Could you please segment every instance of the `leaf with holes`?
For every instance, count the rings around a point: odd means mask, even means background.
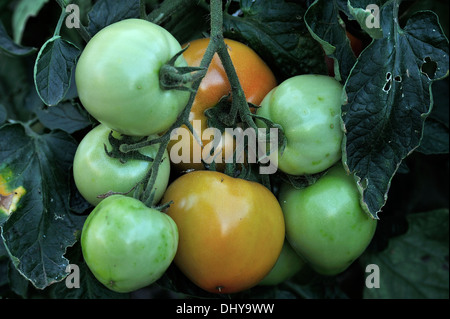
[[[359,58],[345,84],[347,102],[342,111],[345,130],[344,153],[344,161],[349,170],[356,173],[365,208],[376,219],[387,199],[387,195],[391,181],[403,159],[419,146],[422,138],[424,122],[432,107],[433,99],[431,92],[432,83],[448,75],[449,63],[448,41],[443,32],[434,13],[430,12],[419,12],[410,18],[403,29],[398,23],[399,0],[387,2],[380,10],[380,21],[383,34],[382,38],[374,40]]]

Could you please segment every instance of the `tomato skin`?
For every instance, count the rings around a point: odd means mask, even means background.
[[[163,203],[173,201],[166,213],[176,222],[179,232],[179,246],[174,261],[179,268],[191,281],[204,290],[214,293],[235,293],[249,288],[257,284],[272,269],[281,251],[285,236],[285,228],[283,216],[279,203],[273,194],[261,184],[231,177],[219,172],[209,171],[194,171],[181,176],[170,185],[164,195]]]
[[[295,252],[287,240],[285,240],[282,250],[278,259],[275,265],[269,273],[269,274],[264,277],[264,279],[258,284],[264,286],[270,286],[277,285],[287,280],[293,276],[300,271],[306,265],[304,260]]]
[[[229,54],[248,102],[258,105],[269,91],[276,86],[276,79],[272,72],[262,59],[248,46],[235,40],[228,39],[224,39]],[[196,96],[194,104],[191,110],[194,113],[198,113],[202,114],[207,109],[216,105],[221,98],[231,93],[231,87],[227,76],[219,57],[215,54],[206,74],[201,83]],[[184,56],[189,66],[199,66],[210,40],[209,38],[204,38],[189,42],[189,48],[184,52]]]
[[[348,31],[346,31],[346,34],[350,42],[350,43],[352,50],[356,57],[359,57],[364,48],[364,45],[362,41],[358,38],[352,34]]]
[[[256,105],[260,104],[266,94],[277,85],[275,76],[262,59],[251,48],[244,44],[230,39],[224,39],[226,45],[247,101]],[[204,114],[205,110],[213,107],[219,103],[220,99],[231,94],[231,87],[227,76],[219,57],[215,54],[208,69],[207,73],[202,80],[191,109],[189,119],[192,124],[194,120],[200,121],[199,129],[195,129],[197,135],[201,138],[203,133],[207,128],[207,118]],[[210,40],[209,37],[192,41],[188,43],[189,47],[183,54],[189,66],[199,66],[208,46]],[[175,143],[184,143],[180,146],[190,150],[190,156],[191,160],[187,163],[174,163],[175,167],[180,170],[196,169],[200,170],[204,168],[202,163],[194,163],[193,154],[200,146],[190,133],[189,139],[171,141],[168,148],[169,153]],[[233,155],[233,137],[223,134],[221,143],[222,147],[216,152],[222,159],[222,164],[226,158]],[[211,149],[212,138],[205,136],[202,139],[202,144],[207,150]],[[223,168],[220,164],[217,166]]]
[[[341,127],[341,109],[342,85],[333,78],[322,75],[299,75],[286,80],[268,93],[257,110],[257,114],[271,120],[275,123],[281,125],[287,140],[287,144],[282,154],[278,151],[278,159],[273,158],[273,162],[278,162],[278,169],[288,174],[297,175],[312,174],[322,172],[337,162],[341,157],[341,146],[343,135]],[[265,127],[265,124],[257,119],[257,126]]]
[[[120,195],[112,195],[103,200],[90,214],[86,220],[82,230],[81,243],[83,256],[89,268],[97,279],[111,290],[118,292],[130,292],[146,286],[160,278],[170,265],[176,252],[178,243],[178,230],[172,219],[167,215],[145,205],[137,199]]]
[[[357,188],[355,180],[347,174],[340,163],[329,169],[327,173],[315,183],[303,189],[295,189],[289,185],[285,185],[281,188],[279,199],[284,213],[286,224],[286,236],[295,251],[305,259],[316,272],[325,275],[336,275],[343,271],[356,259],[362,254],[371,241],[377,226],[377,221],[369,217],[360,206],[360,194]]]
[[[127,135],[145,136],[160,133],[168,129],[175,121],[178,115],[187,104],[189,97],[189,92],[176,90],[164,90],[160,88],[159,77],[160,68],[181,50],[181,46],[171,34],[160,26],[141,19],[126,19],[110,25],[99,31],[88,43],[82,53],[77,64],[75,77],[79,97],[83,105],[92,116],[114,130]],[[175,66],[187,66],[186,62],[181,55],[176,61]]]
[[[100,124],[90,131],[86,135],[80,143],[75,154],[73,168],[74,182],[81,195],[92,205],[97,205],[102,199],[97,197],[110,191],[124,193],[128,192],[140,181],[144,178],[152,163],[142,160],[129,160],[123,164],[119,159],[108,156],[105,151],[105,146],[108,151],[112,150],[108,137],[111,131],[107,126]],[[154,188],[156,192],[153,203],[157,203],[161,199],[169,181],[170,171],[170,165],[167,150],[159,167],[158,173]],[[151,145],[140,150],[141,153],[154,158],[157,154],[159,145]],[[113,136],[116,138],[121,138],[120,134],[114,131]],[[131,196],[133,192],[128,193]]]

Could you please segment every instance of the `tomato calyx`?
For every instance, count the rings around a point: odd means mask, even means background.
[[[116,158],[122,163],[126,163],[129,159],[135,160],[139,160],[152,162],[154,159],[151,157],[143,154],[138,151],[138,149],[132,150],[128,152],[122,152],[122,145],[129,145],[138,143],[143,142],[148,139],[145,137],[141,138],[137,141],[133,137],[125,135],[121,135],[121,138],[115,138],[113,135],[113,131],[111,131],[108,136],[108,140],[112,148],[109,152],[106,145],[104,145],[105,152],[109,157]]]
[[[185,47],[171,58],[167,63],[162,66],[159,73],[160,87],[164,90],[169,90],[173,89],[177,90],[195,92],[190,85],[190,83],[194,82],[204,77],[207,71],[207,68],[199,67],[179,67],[175,66],[175,62],[183,53],[188,47]]]
[[[154,137],[152,136],[138,137],[121,134],[119,138],[114,137],[114,131],[111,131],[108,136],[108,140],[111,146],[111,150],[107,149],[106,144],[104,147],[106,154],[110,157],[118,159],[121,163],[125,163],[130,160],[147,161],[152,163],[144,178],[135,185],[129,190],[125,192],[108,192],[97,197],[104,198],[117,194],[126,195],[134,191],[133,197],[138,199],[148,206],[161,211],[167,207],[164,205],[160,207],[153,205],[153,201],[156,191],[154,188],[160,165],[164,160],[165,142],[164,144],[161,137]],[[159,144],[158,151],[154,158],[143,154],[139,150],[155,144]]]

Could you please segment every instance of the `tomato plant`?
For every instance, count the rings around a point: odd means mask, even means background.
[[[173,202],[165,212],[177,223],[180,238],[179,245],[174,261],[183,273],[197,285],[207,291],[214,293],[236,293],[254,286],[267,275],[275,264],[281,251],[285,235],[283,214],[275,196],[261,184],[231,177],[219,172],[207,171],[195,171],[181,176],[170,185],[164,195],[162,202]],[[262,249],[265,253],[261,254]]]
[[[160,87],[160,68],[182,49],[180,44],[169,32],[157,25],[141,19],[127,19],[112,24],[95,34],[86,46],[78,61],[75,75],[79,97],[84,107],[98,120],[114,130],[124,134],[142,136],[159,133],[168,129],[175,121],[177,117],[187,103],[189,95],[186,91],[166,90]],[[188,66],[181,55],[175,62],[175,66]]]
[[[376,229],[377,221],[368,216],[363,210],[360,204],[360,196],[354,179],[345,172],[342,166],[338,165],[330,169],[312,185],[302,189],[296,189],[289,185],[282,188],[279,196],[286,222],[286,235],[289,242],[297,253],[302,256],[319,273],[327,275],[335,275],[342,272],[356,259],[360,256],[370,243]]]
[[[441,0],[413,1],[389,0],[367,3],[359,0],[337,1],[277,0],[231,1],[209,0],[96,0],[92,1],[0,0],[0,297],[4,299],[83,298],[170,298],[182,300],[178,313],[207,308],[188,308],[193,298],[224,299],[365,299],[448,299],[448,248],[448,145],[449,3]],[[176,163],[177,155],[204,159],[210,149],[210,130],[220,134],[218,158],[234,159],[226,165]],[[179,246],[166,249],[166,258],[151,258],[160,243],[176,241],[173,225],[179,224]],[[187,140],[170,141],[180,128],[187,128]],[[237,161],[239,147],[222,149],[231,143],[244,149],[245,166]],[[203,141],[203,150],[192,140],[193,131]],[[238,145],[235,131],[249,132]],[[328,72],[326,61],[333,61],[333,73]],[[256,162],[250,159],[251,152],[258,154]],[[352,227],[359,220],[361,232]],[[212,218],[214,212],[226,219]],[[249,218],[237,219],[249,211]]]
[[[108,152],[112,152],[112,147],[108,137],[112,132],[114,138],[123,139],[121,135],[102,124],[100,124],[85,135],[79,145],[75,154],[73,166],[74,181],[78,190],[85,199],[91,204],[95,206],[102,200],[102,195],[106,195],[110,192],[115,193],[120,193],[132,195],[135,188],[142,188],[138,183],[142,181],[146,175],[158,150],[158,145],[149,146],[140,150],[139,153],[140,157],[135,159],[131,158],[116,158],[105,152],[105,147]],[[155,192],[153,200],[155,204],[159,202],[169,182],[170,166],[167,150],[164,154],[164,159],[160,164],[157,178],[153,188]]]
[[[169,145],[169,153],[176,144],[174,151],[178,151],[178,156],[183,158],[183,150],[189,152],[189,156],[179,162],[175,163],[174,167],[180,170],[195,169],[204,169],[203,163],[198,160],[194,162],[194,155],[199,150],[205,154],[209,154],[212,150],[213,144],[213,136],[204,131],[208,128],[208,119],[204,111],[217,105],[221,99],[231,95],[231,86],[224,68],[218,55],[216,54],[209,65],[207,73],[201,82],[192,105],[189,120],[194,126],[194,131],[202,142],[202,148],[193,134],[189,134],[189,138],[183,137],[178,140],[173,140]],[[251,48],[244,44],[230,39],[224,39],[225,43],[232,62],[235,69],[247,101],[258,106],[265,96],[276,84],[275,76],[263,60]],[[183,55],[190,66],[199,66],[209,44],[210,38],[204,38],[191,41],[186,44],[188,48]],[[219,148],[214,151],[212,156],[220,157],[217,161],[219,167],[223,168],[226,159],[233,155],[234,146],[234,140],[232,136],[224,132]]]
[[[84,258],[88,266],[98,280],[110,289],[121,293],[133,291],[146,286],[159,279],[169,266],[177,250],[178,240],[178,230],[173,220],[167,215],[146,206],[139,200],[121,195],[112,195],[104,200],[91,212],[83,226],[81,238],[81,244]]]

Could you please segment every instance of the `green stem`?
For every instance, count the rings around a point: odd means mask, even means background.
[[[222,63],[230,83],[232,95],[232,102],[231,107],[227,121],[230,125],[236,123],[236,118],[239,113],[242,120],[250,127],[257,129],[257,127],[253,120],[244,92],[241,85],[236,71],[234,67],[226,45],[223,40],[223,36],[222,29],[215,31],[219,34],[216,35],[221,38],[223,45],[220,45],[217,52]],[[218,21],[220,18],[220,28],[222,25],[222,11],[220,11],[220,17],[217,17]],[[217,0],[215,1],[211,1],[211,6],[216,2],[221,4],[221,1]]]
[[[221,59],[230,82],[232,90],[233,103],[230,112],[230,123],[234,123],[238,113],[249,126],[257,129],[253,119],[237,75],[228,52],[223,35],[223,23],[222,0],[210,0],[211,32],[210,41],[199,67],[207,70],[216,52]],[[159,143],[159,147],[158,152],[150,169],[143,181],[144,189],[139,197],[146,205],[155,207],[152,203],[153,195],[153,189],[157,175],[159,166],[163,158],[164,153],[170,140],[170,135],[173,130],[185,125],[195,134],[189,121],[189,115],[198,89],[203,77],[199,77],[192,82],[191,93],[187,104],[175,122],[164,134],[153,140],[132,144],[124,144],[120,146],[120,150],[124,152],[132,151],[150,145]],[[171,1],[164,1],[159,8],[151,12],[148,16],[148,20],[159,24],[163,23],[175,10],[192,3],[192,1],[182,0],[175,0]]]
[[[162,163],[164,154],[168,144],[169,140],[167,139],[161,143],[156,156],[155,157],[150,169],[147,174],[144,180],[144,190],[141,196],[140,200],[149,207],[153,206],[154,191],[153,189],[157,178],[160,165]]]
[[[66,8],[62,8],[62,10],[56,27],[54,33],[54,37],[55,37],[60,35],[60,31],[63,23],[67,14],[67,13],[65,9]]]
[[[140,18],[144,20],[147,20],[148,16],[147,18],[146,9],[145,2],[144,0],[140,0]]]

